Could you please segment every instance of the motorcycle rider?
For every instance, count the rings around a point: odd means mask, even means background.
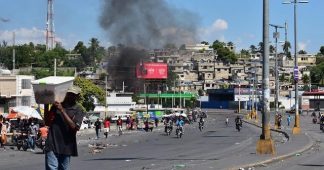
[[[184,134],[184,130],[183,127],[184,125],[184,121],[182,117],[179,117],[176,122],[177,129],[178,127],[179,129],[182,133],[183,134]]]
[[[40,125],[39,134],[40,138],[45,139],[47,139],[48,131],[48,127],[46,126],[42,123],[40,123]]]
[[[202,128],[204,125],[204,117],[201,116],[198,123],[199,123],[199,124]]]
[[[240,117],[241,116],[237,116],[235,119],[236,129],[239,130],[242,125],[242,121]]]
[[[45,123],[40,123],[40,127],[38,133],[38,138],[36,143],[39,144],[36,146],[40,147],[38,146],[42,146],[42,142],[44,141],[45,142],[47,138],[48,132],[48,127],[43,124]]]
[[[167,129],[170,128],[172,132],[172,122],[169,117],[166,117],[164,121],[165,129],[165,133],[167,133]]]

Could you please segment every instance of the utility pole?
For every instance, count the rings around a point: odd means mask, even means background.
[[[278,45],[278,39],[280,35],[278,31],[278,28],[285,28],[285,27],[277,25],[271,24],[269,25],[275,28],[275,31],[273,35],[273,38],[275,38],[275,70],[274,68],[275,72],[275,109],[276,115],[279,111],[279,101],[278,103],[279,97],[279,88],[278,71],[279,73],[278,68],[278,57],[277,55],[278,51],[277,53]]]
[[[56,75],[57,61],[55,57],[54,62],[54,76],[56,76]]]
[[[293,0],[291,1],[283,2],[283,4],[293,4],[294,6],[294,60],[295,58],[294,65],[294,76],[295,94],[295,124],[292,130],[292,133],[295,134],[299,134],[301,133],[300,124],[299,108],[298,95],[298,82],[299,78],[298,73],[299,71],[298,66],[297,47],[297,4],[300,3],[308,3],[308,1],[304,0]]]
[[[262,71],[263,78],[262,82],[263,86],[263,92],[262,96],[263,100],[262,115],[262,133],[259,140],[257,142],[256,150],[258,154],[273,154],[275,153],[275,149],[273,140],[271,138],[269,119],[270,115],[269,110],[270,88],[269,90],[269,0],[263,0],[263,54],[263,73]]]
[[[107,99],[108,95],[107,92],[108,94],[107,89],[107,79],[108,79],[106,74],[105,79],[105,120],[107,118],[107,114],[108,108]]]
[[[240,114],[240,99],[241,97],[240,90],[241,92],[240,87],[241,85],[239,80],[239,86],[238,84],[239,88],[238,87],[239,90],[238,95],[239,93],[238,104],[238,114]]]
[[[15,59],[16,61],[15,56],[15,32],[13,32],[13,69],[12,73],[14,73],[15,69]]]
[[[46,30],[46,50],[50,50],[54,48],[54,38],[55,40],[54,31],[54,21],[53,17],[54,13],[53,6],[53,1],[55,0],[47,0],[47,13]]]

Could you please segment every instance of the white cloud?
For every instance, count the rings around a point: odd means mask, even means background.
[[[306,51],[308,46],[310,43],[309,39],[308,41],[304,42],[299,42],[297,48],[298,46],[298,50],[296,51],[302,50]]]
[[[15,43],[16,45],[30,43],[28,42],[32,42],[35,44],[44,44],[46,43],[46,39],[45,37],[46,33],[45,30],[42,30],[35,27],[31,27],[33,28],[21,28],[10,30],[0,30],[0,41],[4,41],[3,40],[7,41],[10,46],[13,42],[13,31],[15,34]],[[60,42],[64,44],[65,40],[59,37],[55,36],[55,41]]]
[[[228,26],[228,25],[227,21],[226,21],[222,19],[217,19],[212,25],[212,31],[218,31],[227,30]]]
[[[15,43],[18,44],[23,44],[27,43],[32,42],[36,44],[41,43],[41,44],[45,44],[45,31],[34,27],[30,29],[26,28],[21,28],[12,30],[8,30],[2,31],[0,29],[0,34],[1,40],[5,40],[6,41],[10,44],[12,44],[13,40],[13,31],[15,34]]]
[[[200,39],[205,41],[209,41],[211,42],[217,39],[221,41],[225,41],[226,40],[224,35],[223,34],[228,28],[228,23],[226,20],[222,19],[216,19],[210,26],[201,28],[198,31]]]

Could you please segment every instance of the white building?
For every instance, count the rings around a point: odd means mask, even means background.
[[[132,99],[131,95],[125,96],[119,96],[123,93],[111,93],[106,97],[107,105],[107,109],[106,111],[105,106],[96,106],[94,110],[94,112],[100,112],[102,116],[101,116],[102,118],[105,112],[107,113],[107,116],[112,116],[116,114],[125,113],[130,113],[130,110],[134,108],[135,108],[135,106],[136,102],[133,102]]]

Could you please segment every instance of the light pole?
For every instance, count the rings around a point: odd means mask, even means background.
[[[294,60],[295,58],[294,65],[294,76],[295,82],[294,80],[295,88],[295,125],[294,125],[292,133],[295,134],[300,134],[300,120],[298,108],[299,105],[298,100],[298,66],[297,47],[297,4],[300,3],[308,3],[308,1],[302,1],[295,0],[291,1],[283,2],[283,4],[294,4]]]
[[[256,151],[259,154],[274,154],[275,152],[275,148],[273,140],[271,138],[269,119],[269,101],[270,97],[269,80],[269,0],[263,0],[263,54],[263,58],[262,63],[263,61],[262,80],[262,92],[263,90],[262,97],[263,101],[262,114],[262,135],[261,133],[260,138],[257,142]]]
[[[105,120],[107,117],[108,108],[108,104],[107,101],[108,103],[107,99],[108,95],[107,88],[107,74],[105,77]]]
[[[238,114],[240,114],[240,100],[241,96],[240,91],[240,85],[241,87],[240,82],[239,80],[239,95],[238,102],[239,100],[238,105]]]
[[[275,110],[276,114],[278,113],[279,109],[278,101],[279,99],[279,89],[278,72],[279,72],[278,69],[278,59],[277,52],[278,44],[279,32],[276,30],[279,28],[285,28],[285,27],[277,25],[271,24],[269,25],[275,28],[275,32],[274,32],[273,36],[275,39]]]

